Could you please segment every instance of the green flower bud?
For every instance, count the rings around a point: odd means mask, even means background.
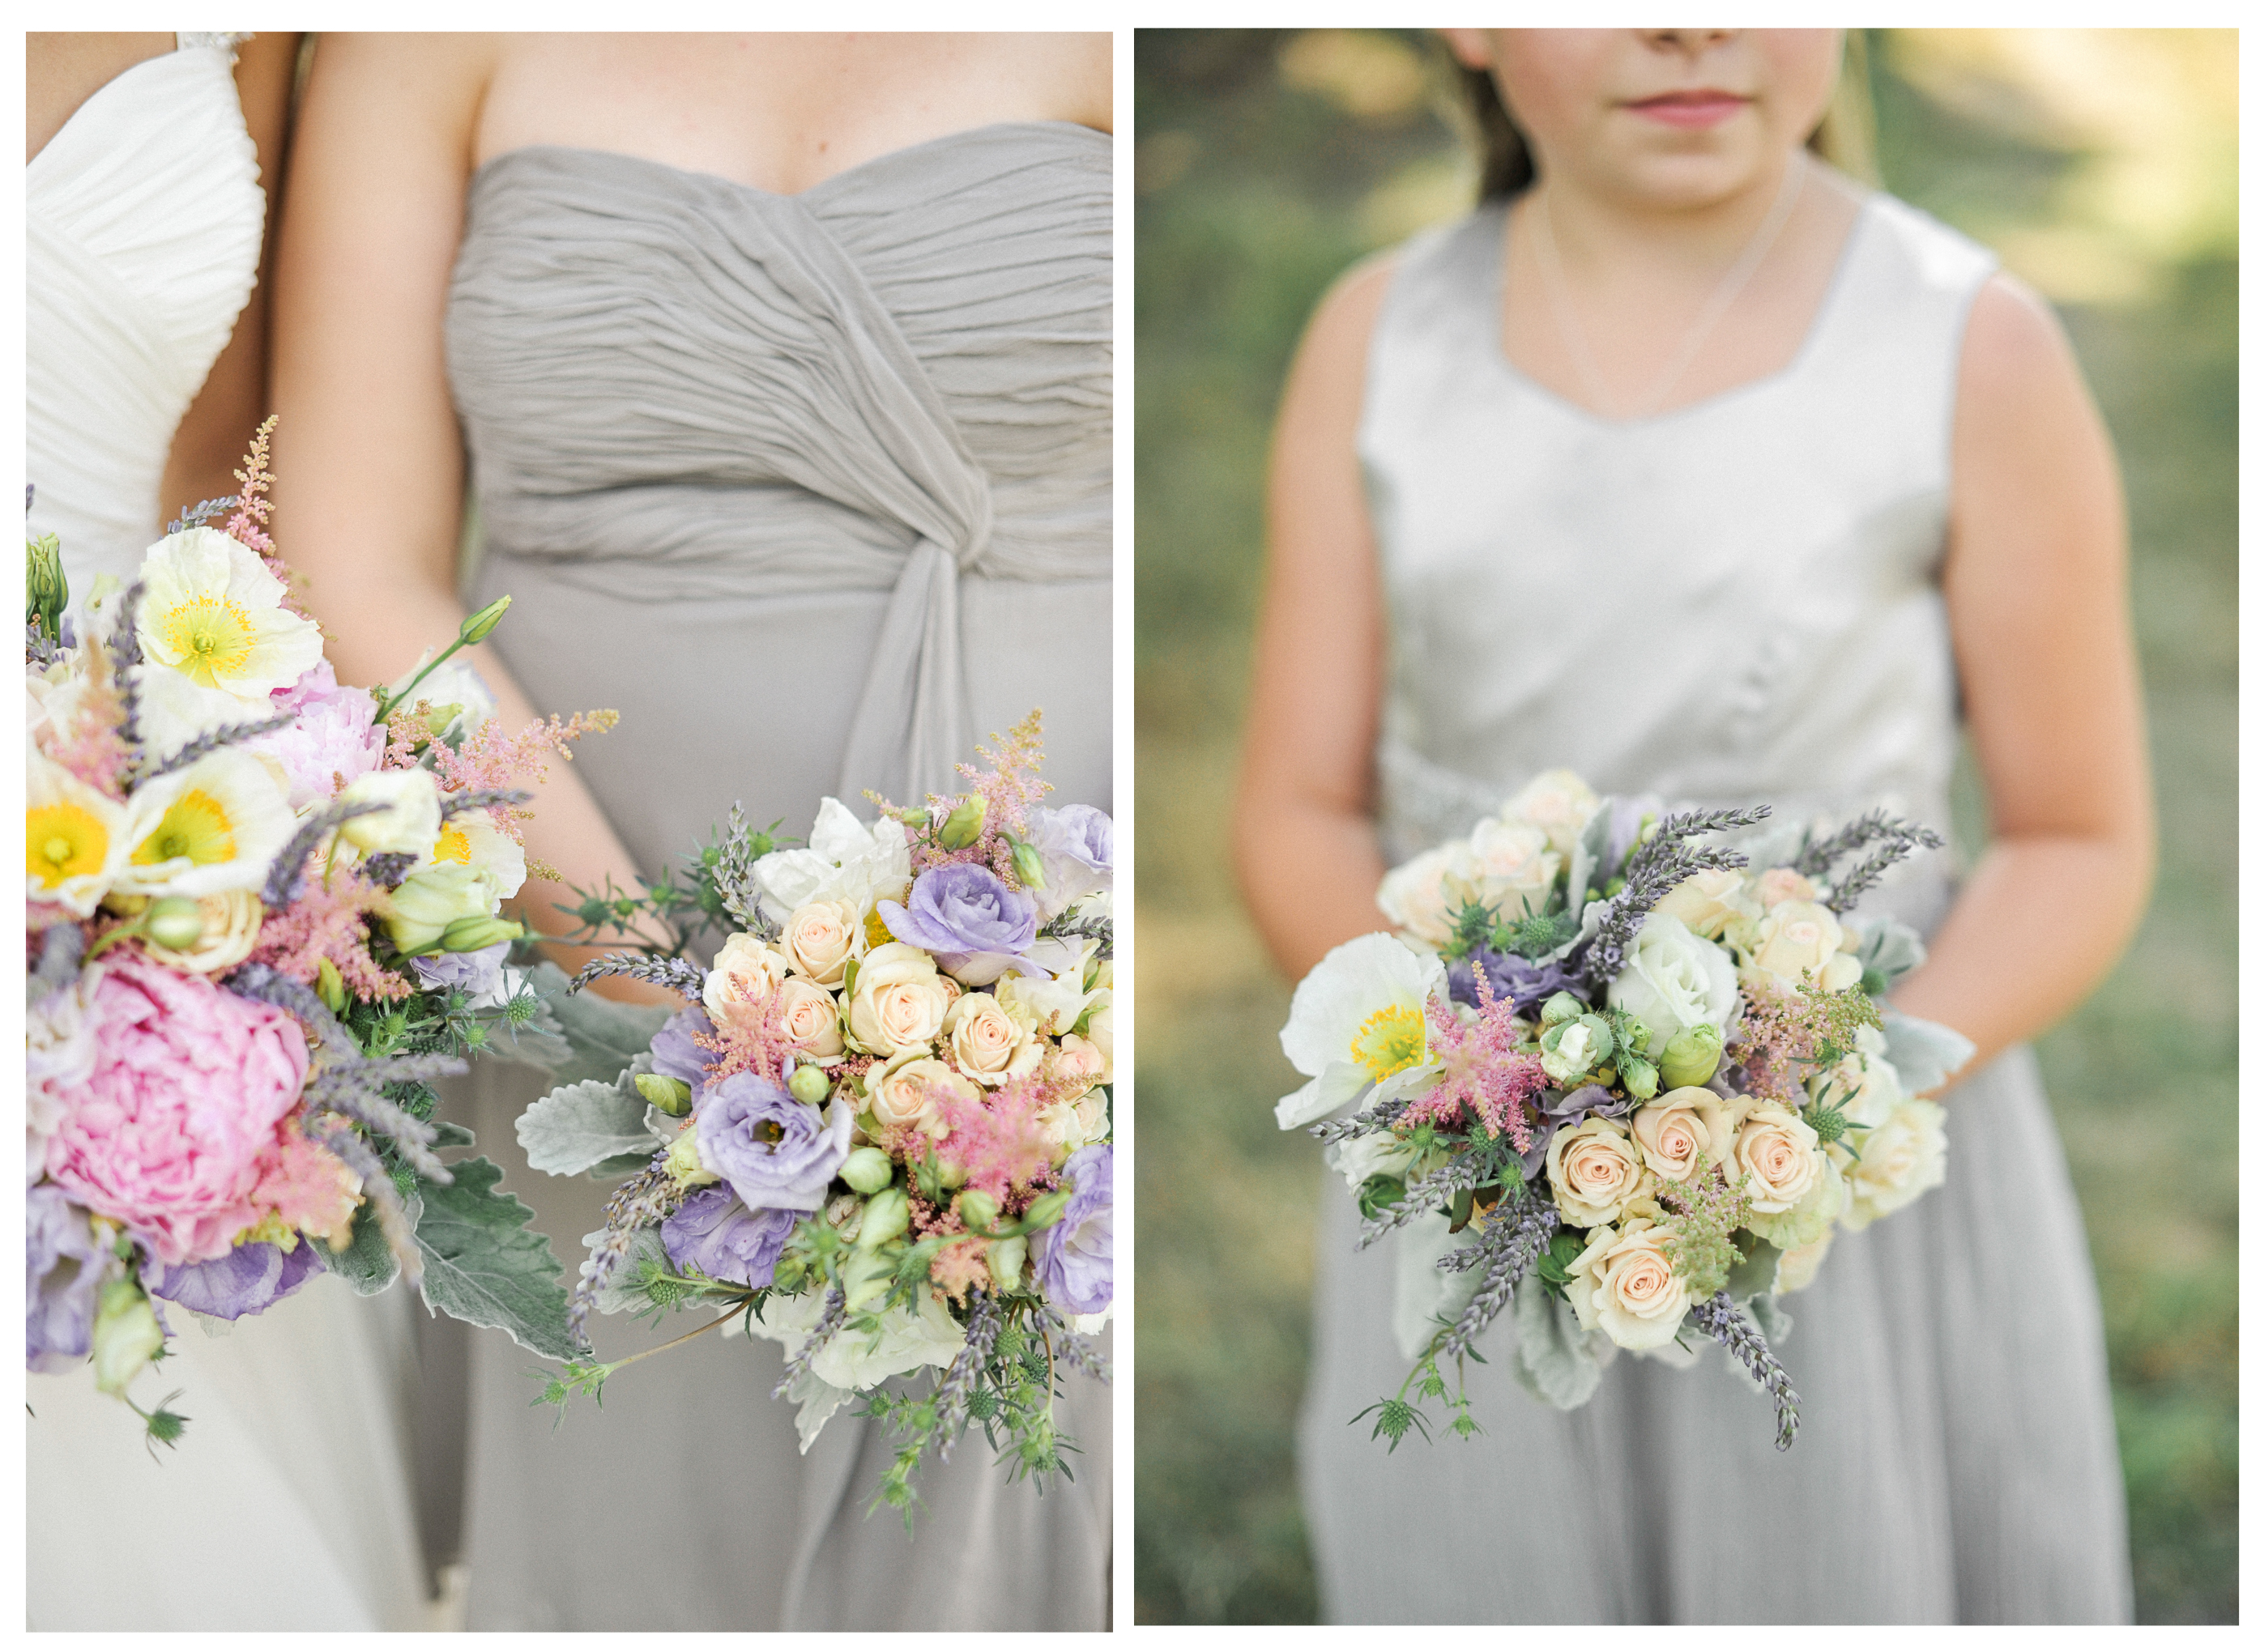
[[[1549,997],[1541,1010],[1541,1024],[1548,1029],[1582,1015],[1585,1013],[1586,1005],[1573,993],[1567,991],[1560,991]]]
[[[842,1268],[841,1281],[845,1290],[845,1308],[849,1314],[855,1314],[877,1309],[890,1293],[895,1270],[890,1261],[864,1250],[859,1238],[857,1252],[850,1255]],[[868,1232],[869,1212],[865,1216]]]
[[[1055,1225],[1061,1220],[1070,1197],[1069,1190],[1058,1190],[1040,1198],[1028,1207],[1023,1218],[1024,1229],[1029,1233],[1038,1232]]]
[[[670,1117],[683,1117],[690,1111],[692,1087],[681,1079],[656,1073],[642,1073],[635,1076],[634,1084],[638,1093],[654,1107]]]
[[[348,1002],[348,996],[340,972],[330,958],[324,957],[318,960],[317,974],[317,992],[322,1001],[333,1014],[343,1015]]]
[[[720,1180],[719,1175],[705,1169],[699,1157],[696,1129],[684,1129],[670,1144],[665,1156],[664,1165],[669,1175],[678,1183],[686,1186],[711,1185]]]
[[[920,829],[927,824],[931,817],[929,809],[916,808],[899,810],[898,817],[904,825],[913,830]]]
[[[1707,1023],[1683,1029],[1666,1043],[1659,1064],[1661,1082],[1668,1090],[1706,1085],[1716,1072],[1722,1056],[1722,1037],[1718,1028]]]
[[[147,909],[144,922],[144,932],[149,940],[160,946],[176,951],[187,951],[202,938],[205,927],[199,902],[191,897],[168,896],[155,900]]]
[[[161,1349],[165,1339],[150,1301],[137,1281],[125,1278],[106,1282],[100,1291],[92,1336],[97,1386],[106,1393],[123,1394],[131,1382]]]
[[[893,1163],[881,1149],[865,1145],[850,1152],[842,1168],[841,1177],[851,1188],[862,1194],[876,1194],[891,1184],[894,1173]]]
[[[68,583],[62,564],[57,536],[49,533],[34,541],[27,541],[26,617],[52,637],[60,638],[60,618],[68,602]]]
[[[1645,1100],[1656,1096],[1658,1082],[1658,1069],[1645,1058],[1637,1056],[1627,1055],[1621,1057],[1619,1067],[1619,1077],[1625,1090],[1636,1099]]]
[[[442,939],[452,925],[467,917],[487,917],[491,897],[486,886],[469,866],[446,863],[411,875],[391,893],[385,927],[397,950],[411,957],[441,950]]]
[[[902,1235],[908,1228],[910,1218],[909,1197],[905,1191],[890,1186],[874,1195],[866,1207],[862,1226],[855,1243],[860,1250],[871,1250]]]
[[[1629,1014],[1620,1014],[1616,1025],[1620,1039],[1620,1048],[1626,1051],[1635,1054],[1646,1053],[1652,1041],[1650,1030],[1645,1022]]]
[[[461,643],[467,646],[481,643],[491,633],[511,605],[512,600],[508,595],[498,598],[465,620],[459,633]]]
[[[1025,1264],[1027,1246],[1026,1237],[1016,1236],[991,1243],[984,1256],[993,1281],[999,1292],[1009,1292],[1019,1288]]]
[[[1550,1026],[1540,1037],[1541,1065],[1548,1076],[1565,1085],[1604,1065],[1614,1044],[1605,1021],[1589,1013]]]
[[[797,1065],[787,1084],[788,1089],[795,1098],[808,1105],[819,1107],[831,1094],[831,1079],[825,1070],[812,1064],[805,1062]]]
[[[985,798],[976,794],[965,798],[948,815],[940,830],[940,841],[943,849],[954,851],[968,847],[978,838],[984,824],[987,806]]]
[[[1012,847],[1012,862],[1015,874],[1025,888],[1037,889],[1046,887],[1041,855],[1033,844],[1026,841],[1017,841]]]
[[[998,1213],[998,1200],[991,1195],[976,1188],[962,1193],[957,1202],[958,1213],[969,1229],[977,1233],[994,1227]]]
[[[441,950],[451,952],[464,952],[480,951],[501,942],[516,940],[525,934],[522,925],[497,916],[480,915],[459,919],[449,923],[440,936],[439,944]]]

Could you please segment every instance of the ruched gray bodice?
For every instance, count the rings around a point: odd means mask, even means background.
[[[541,709],[618,709],[618,730],[583,743],[574,765],[647,875],[659,873],[742,801],[753,822],[805,834],[826,794],[869,815],[866,787],[905,803],[947,787],[976,744],[1041,706],[1055,800],[1111,807],[1112,139],[1081,125],[991,125],[879,157],[790,197],[619,153],[540,146],[500,154],[474,177],[447,315],[447,368],[468,448],[485,544],[470,600],[515,599],[491,644]],[[1104,1627],[1110,1549],[1110,1400],[1103,1389],[1069,1377],[1060,1419],[1081,1446],[1073,1484],[1008,1484],[978,1437],[923,1472],[917,1541],[891,1512],[864,1517],[892,1450],[880,1431],[843,1412],[803,1456],[789,1406],[768,1398],[782,1368],[776,1344],[706,1337],[633,1368],[558,1431],[528,1408],[527,1359],[496,1337],[474,1341],[467,1541],[474,1628],[1093,1628]],[[485,1065],[456,1091],[469,1122],[563,1257],[580,1256],[609,1188],[528,1171],[512,1123],[540,1086]],[[681,1333],[611,1318],[591,1328],[607,1359]],[[647,1533],[647,1563],[606,1563],[604,1530]]]
[[[1898,201],[1867,202],[1800,352],[1780,374],[1635,424],[1596,417],[1520,374],[1500,350],[1504,215],[1491,208],[1418,239],[1401,253],[1371,339],[1359,443],[1394,639],[1378,769],[1384,839],[1395,859],[1458,833],[1539,771],[1570,765],[1600,790],[1690,801],[1772,801],[1787,818],[1890,806],[1943,830],[1957,730],[1956,678],[1939,580],[1950,494],[1950,438],[1963,325],[1992,256]],[[2014,1048],[1949,1092],[1947,1185],[1862,1233],[1839,1233],[1812,1286],[1786,1299],[1796,1328],[1780,1351],[1804,1399],[1804,1427],[1789,1454],[1774,1452],[1763,1400],[1712,1349],[1689,1371],[1620,1356],[1581,1411],[1544,1410],[1509,1378],[1513,1328],[1502,1319],[1467,1378],[1485,1435],[1385,1453],[1347,1421],[1403,1380],[1390,1326],[1397,1264],[1387,1245],[1354,1254],[1356,1214],[1337,1181],[1323,1195],[1312,1373],[1300,1432],[1303,1493],[1329,1615],[1368,1622],[2066,1622],[2123,1620],[2131,1592],[2098,1307],[2078,1209],[2031,1055]],[[1951,897],[1945,855],[1900,868],[1864,903],[1933,929]]]

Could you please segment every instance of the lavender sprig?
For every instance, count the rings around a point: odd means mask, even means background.
[[[1412,1106],[1415,1097],[1403,1096],[1378,1102],[1347,1118],[1321,1121],[1307,1127],[1308,1133],[1325,1144],[1331,1145],[1343,1140],[1368,1136],[1392,1126],[1395,1120]]]
[[[633,1245],[637,1232],[664,1221],[681,1202],[681,1189],[664,1168],[662,1153],[655,1154],[652,1162],[619,1186],[605,1207],[605,1229],[582,1264],[568,1311],[569,1332],[576,1345],[584,1349],[591,1347],[584,1328],[597,1296]]]
[[[85,946],[84,933],[75,922],[64,922],[52,925],[42,935],[39,960],[27,979],[27,1007],[35,1006],[48,995],[70,985],[78,974]]]
[[[1056,1308],[1047,1303],[1041,1307],[1041,1316],[1051,1335],[1054,1353],[1058,1361],[1101,1382],[1112,1385],[1111,1364],[1099,1350],[1096,1340],[1073,1329]]]
[[[121,713],[118,735],[129,750],[139,752],[141,744],[139,725],[139,688],[131,668],[141,663],[142,656],[138,638],[138,609],[146,589],[146,583],[138,578],[122,595],[111,640],[111,670],[119,693]]]
[[[239,496],[231,495],[205,501],[184,509],[181,515],[165,527],[164,535],[169,537],[192,527],[202,525],[211,518],[239,505]]]
[[[168,758],[139,774],[133,784],[138,785],[178,771],[228,745],[289,727],[297,714],[286,709],[270,717],[228,725],[211,731],[186,744]]]
[[[532,801],[533,794],[520,787],[484,790],[469,790],[442,794],[440,800],[440,817],[444,822],[474,808],[522,805]]]
[[[362,1190],[404,1278],[412,1285],[421,1284],[421,1257],[400,1192],[383,1163],[347,1122],[316,1122],[311,1136],[361,1178]]]
[[[1463,1271],[1480,1258],[1484,1272],[1474,1295],[1436,1347],[1438,1359],[1461,1357],[1512,1300],[1515,1291],[1538,1257],[1545,1253],[1560,1222],[1558,1212],[1524,1188],[1515,1192],[1512,1211],[1495,1211],[1480,1243],[1439,1259],[1440,1270],[1461,1257],[1471,1257],[1457,1265]]]
[[[1874,854],[1860,863],[1841,880],[1834,880],[1826,905],[1840,915],[1850,910],[1891,866],[1912,855],[1918,848],[1934,850],[1943,847],[1945,839],[1930,828],[1895,822],[1890,839]]]
[[[969,1419],[972,1393],[980,1374],[986,1369],[1003,1318],[991,1295],[977,1289],[969,1294],[964,1344],[935,1392],[935,1428],[940,1440],[940,1459],[946,1463]]]
[[[569,990],[578,991],[594,980],[609,976],[626,976],[674,991],[696,1002],[703,998],[707,972],[688,959],[618,951],[604,956],[585,965],[574,978]]]
[[[1793,1442],[1799,1425],[1799,1398],[1784,1370],[1774,1357],[1763,1331],[1724,1290],[1691,1309],[1690,1321],[1734,1356],[1773,1398],[1777,1416],[1777,1449],[1786,1451]]]
[[[751,851],[748,830],[741,803],[733,802],[728,819],[725,842],[712,872],[716,891],[724,906],[741,929],[767,939],[776,929],[761,910],[758,887],[753,872],[755,858]]]
[[[261,893],[261,902],[271,911],[282,911],[295,904],[304,891],[305,863],[324,836],[348,820],[388,809],[389,804],[373,801],[347,802],[340,800],[307,818],[276,855]]]
[[[1421,1215],[1447,1208],[1460,1192],[1470,1192],[1477,1184],[1480,1155],[1465,1153],[1451,1157],[1436,1169],[1408,1179],[1403,1199],[1398,1204],[1362,1221],[1355,1249],[1362,1250]]]
[[[783,1399],[790,1386],[807,1369],[816,1354],[835,1336],[846,1323],[845,1292],[836,1284],[827,1289],[819,1317],[798,1350],[785,1361],[783,1378],[773,1391],[772,1398]]]
[[[1653,837],[1628,855],[1622,872],[1626,885],[1611,901],[1596,934],[1585,946],[1579,971],[1596,989],[1616,978],[1624,967],[1625,954],[1649,913],[1673,888],[1699,871],[1745,866],[1748,857],[1727,849],[1691,847],[1686,840],[1704,834],[1751,826],[1770,815],[1770,806],[1759,805],[1745,809],[1695,810],[1664,816]]]
[[[62,657],[64,647],[59,640],[50,637],[43,626],[36,620],[27,620],[25,650],[27,664],[44,667],[51,665]]]

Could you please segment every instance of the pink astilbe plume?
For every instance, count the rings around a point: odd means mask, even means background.
[[[933,1285],[963,1307],[971,1290],[991,1290],[993,1282],[984,1257],[990,1241],[969,1235],[944,1244],[929,1264],[928,1277]]]
[[[1015,1188],[1024,1187],[1050,1174],[1055,1146],[1039,1120],[1043,1111],[1082,1092],[1038,1073],[1012,1080],[981,1097],[969,1098],[933,1090],[934,1108],[948,1126],[947,1157],[965,1171],[967,1186],[990,1193],[1003,1203]]]
[[[412,984],[378,965],[368,950],[367,916],[384,908],[386,894],[352,868],[337,866],[325,878],[318,866],[308,872],[300,898],[288,909],[268,912],[249,961],[268,965],[280,972],[309,986],[318,984],[319,962],[326,957],[356,997],[384,1002],[409,996]]]
[[[504,734],[498,719],[490,718],[463,742],[460,752],[434,739],[426,749],[442,792],[498,790],[539,783],[547,778],[547,760],[553,754],[569,763],[572,758],[571,744],[587,733],[608,731],[618,723],[619,714],[610,709],[577,713],[569,719],[551,716],[529,725],[515,736]],[[523,844],[520,822],[526,812],[498,806],[489,809],[497,830]],[[388,750],[387,766],[398,766]]]
[[[1538,1057],[1515,1049],[1520,1031],[1513,1019],[1513,1001],[1495,996],[1485,972],[1477,969],[1475,978],[1479,1000],[1474,1025],[1463,1025],[1448,1000],[1433,995],[1427,1007],[1432,1057],[1445,1068],[1433,1087],[1406,1109],[1400,1122],[1410,1126],[1425,1122],[1444,1126],[1461,1124],[1470,1110],[1493,1139],[1504,1129],[1519,1151],[1528,1152],[1531,1143],[1527,1101],[1548,1082]]]
[[[710,1081],[717,1083],[737,1073],[750,1072],[773,1082],[783,1083],[784,1058],[801,1055],[801,1049],[786,1036],[783,993],[771,993],[726,1005],[711,1034],[695,1033],[690,1036],[699,1046],[715,1052],[716,1059],[709,1065]]]
[[[1850,1050],[1860,1027],[1881,1028],[1880,1013],[1856,986],[1833,993],[1822,993],[1812,985],[1808,971],[1804,991],[1770,985],[1743,991],[1743,1014],[1726,1054],[1744,1067],[1744,1088],[1747,1093],[1792,1105],[1802,1105],[1801,1081],[1804,1071]]]
[[[90,637],[84,645],[88,656],[77,683],[48,698],[46,716],[37,725],[32,740],[36,748],[80,780],[116,801],[125,799],[125,777],[134,754],[121,733],[125,710],[110,667],[108,654],[98,639]]]
[[[984,769],[968,763],[956,765],[957,772],[972,784],[967,794],[946,798],[930,794],[927,800],[929,815],[936,829],[966,797],[978,796],[985,805],[981,832],[968,846],[954,851],[944,849],[931,833],[914,835],[912,844],[912,867],[917,873],[956,863],[984,865],[1012,889],[1021,887],[1012,862],[1011,837],[1026,836],[1028,811],[1053,789],[1035,774],[1042,761],[1041,712],[1034,709],[1005,736],[991,736],[1000,743],[997,751],[976,745],[976,754],[991,766]]]
[[[235,509],[222,530],[256,553],[285,587],[281,605],[300,617],[311,618],[299,598],[303,578],[282,559],[265,527],[274,507],[266,496],[273,480],[268,467],[269,440],[278,417],[271,415],[257,428],[243,468],[232,473],[241,485]]]

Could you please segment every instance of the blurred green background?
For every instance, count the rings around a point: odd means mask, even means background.
[[[1298,1082],[1277,1048],[1289,994],[1236,904],[1225,836],[1260,570],[1262,477],[1274,399],[1299,329],[1327,284],[1355,258],[1465,209],[1474,191],[1435,48],[1416,32],[1138,32],[1136,48],[1138,1248],[1136,1619],[1139,1622],[1312,1621],[1318,1606],[1297,1499],[1291,1438],[1306,1356],[1317,1148],[1274,1129],[1270,1103]],[[1986,242],[2060,306],[2125,463],[2133,526],[2133,587],[2156,767],[2163,853],[2154,907],[2108,985],[2038,1047],[2082,1197],[2103,1295],[2142,1620],[2235,1622],[2237,1613],[2235,998],[2236,47],[2233,32],[1874,31],[1867,40],[1882,176],[1890,189]],[[1983,801],[1965,778],[1957,810],[1979,830]]]

